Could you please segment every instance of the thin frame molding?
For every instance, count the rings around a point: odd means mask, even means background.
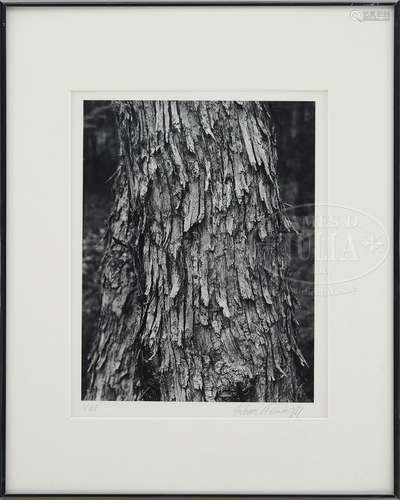
[[[150,499],[186,497],[194,499],[198,498],[223,499],[261,499],[278,498],[304,500],[309,498],[318,499],[350,499],[355,498],[375,499],[387,498],[400,499],[400,341],[399,337],[400,329],[400,252],[399,248],[400,228],[400,0],[390,1],[367,2],[362,0],[353,2],[345,1],[296,1],[262,0],[202,0],[173,0],[99,1],[36,1],[29,2],[23,1],[0,2],[0,364],[0,496],[14,498],[136,498]],[[6,494],[6,294],[7,272],[6,249],[7,218],[6,214],[7,196],[7,138],[6,115],[7,108],[6,87],[6,26],[7,8],[30,7],[209,7],[223,7],[253,6],[312,7],[346,6],[355,7],[374,7],[385,6],[394,8],[394,58],[393,65],[394,73],[393,88],[394,108],[393,137],[394,141],[393,162],[393,340],[393,400],[394,404],[393,425],[393,440],[394,476],[393,495],[284,495],[253,495],[224,495],[190,494],[177,495],[169,494],[154,495],[132,494],[32,494]]]

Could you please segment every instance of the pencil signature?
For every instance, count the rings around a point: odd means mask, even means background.
[[[244,403],[235,407],[233,411],[234,415],[240,417],[266,417],[289,418],[297,418],[301,416],[303,411],[303,407],[299,405],[290,405],[280,406],[275,404],[265,405],[257,403]]]

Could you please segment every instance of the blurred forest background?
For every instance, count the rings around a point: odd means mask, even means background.
[[[84,101],[83,201],[83,268],[82,273],[83,293],[82,316],[82,394],[86,392],[86,373],[87,357],[95,334],[99,317],[101,300],[100,271],[106,228],[113,196],[112,191],[113,175],[119,164],[119,146],[116,122],[111,101]],[[277,130],[279,186],[282,200],[287,208],[287,212],[298,232],[310,235],[310,227],[302,227],[306,216],[313,213],[315,183],[315,107],[313,102],[270,102]],[[309,366],[302,371],[301,376],[307,401],[313,401],[314,391],[314,262],[313,251],[314,239],[307,237],[308,247],[308,258],[300,258],[297,248],[290,252],[290,272],[293,288],[298,300],[295,315],[299,325],[299,345]],[[302,238],[298,238],[294,244],[298,245]]]

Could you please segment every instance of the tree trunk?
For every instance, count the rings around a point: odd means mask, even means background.
[[[107,245],[102,264],[102,303],[97,336],[89,358],[87,400],[240,401],[298,401],[302,396],[298,376],[298,363],[306,363],[296,343],[296,327],[293,315],[293,295],[285,275],[287,256],[283,242],[284,234],[292,229],[283,214],[276,176],[276,149],[274,129],[268,104],[260,102],[119,101],[115,103],[121,146],[121,162],[116,176],[114,206],[109,220]]]

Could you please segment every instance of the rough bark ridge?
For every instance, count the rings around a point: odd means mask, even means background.
[[[116,105],[121,146],[121,163],[116,176],[114,206],[110,218],[107,248],[103,260],[102,287],[102,305],[98,334],[90,355],[88,399],[125,400],[152,399],[178,401],[297,401],[300,395],[296,364],[305,362],[295,340],[296,326],[293,317],[293,296],[285,276],[286,256],[281,236],[291,228],[282,213],[275,167],[277,158],[273,125],[268,104],[259,102],[118,101]]]

